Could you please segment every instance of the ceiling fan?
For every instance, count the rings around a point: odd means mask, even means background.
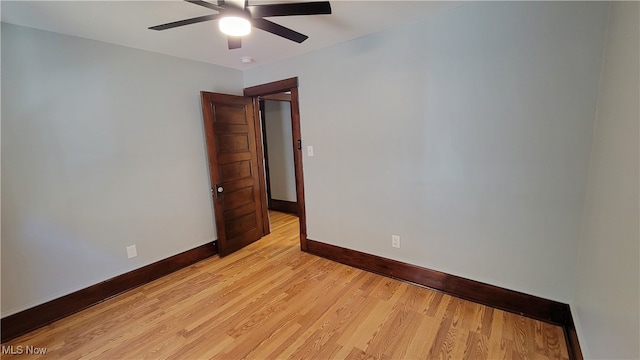
[[[308,36],[265,19],[265,17],[305,15],[331,14],[331,7],[329,1],[249,5],[247,0],[220,0],[215,4],[200,0],[183,0],[190,3],[218,11],[218,13],[168,23],[150,27],[151,30],[164,30],[211,20],[219,20],[220,30],[227,35],[229,49],[236,49],[242,46],[242,36],[248,35],[253,27],[260,29],[296,42],[301,43],[306,40]]]

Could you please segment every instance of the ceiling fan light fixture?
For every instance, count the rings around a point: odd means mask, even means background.
[[[249,20],[243,17],[233,16],[228,16],[220,19],[219,24],[220,31],[227,35],[239,37],[248,35],[251,31],[251,24]]]

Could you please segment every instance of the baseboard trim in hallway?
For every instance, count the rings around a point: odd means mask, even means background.
[[[275,199],[271,199],[270,201],[270,205],[269,209],[271,210],[283,212],[298,215],[298,203],[289,201]]]
[[[1,336],[2,343],[44,326],[106,300],[124,292],[145,284],[217,254],[217,246],[213,243],[209,243],[145,266],[53,300],[6,317],[0,320]]]
[[[523,315],[532,318],[561,326],[564,330],[570,359],[579,360],[583,359],[569,305],[559,302],[538,297],[445,273],[341,247],[314,240],[307,239],[307,252],[327,259],[382,275],[440,291],[453,296],[506,311]]]

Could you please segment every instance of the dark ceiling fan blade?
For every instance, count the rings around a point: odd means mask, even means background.
[[[194,4],[202,6],[213,10],[220,11],[224,10],[224,8],[220,6],[206,2],[207,1],[197,0],[183,0],[185,1]]]
[[[241,48],[242,44],[242,38],[240,37],[231,36],[227,36],[228,42],[228,47],[231,51],[231,49],[236,49]]]
[[[168,29],[196,23],[208,21],[217,19],[220,16],[217,14],[208,15],[192,18],[173,22],[159,25],[148,28],[154,30],[164,30]]]
[[[221,4],[224,8],[226,10],[231,10],[244,11],[244,9],[246,5],[246,0],[224,0]]]
[[[260,18],[256,18],[251,20],[253,26],[257,28],[271,33],[299,43],[301,43],[309,37],[305,35],[288,28],[272,22],[268,20]]]
[[[331,7],[329,1],[322,1],[320,2],[285,3],[279,4],[249,5],[247,9],[253,18],[277,16],[308,15],[331,14]]]

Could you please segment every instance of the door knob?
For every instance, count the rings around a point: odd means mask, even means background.
[[[223,192],[224,190],[223,186],[219,184],[218,183],[215,187],[215,192],[217,197],[219,198]]]

